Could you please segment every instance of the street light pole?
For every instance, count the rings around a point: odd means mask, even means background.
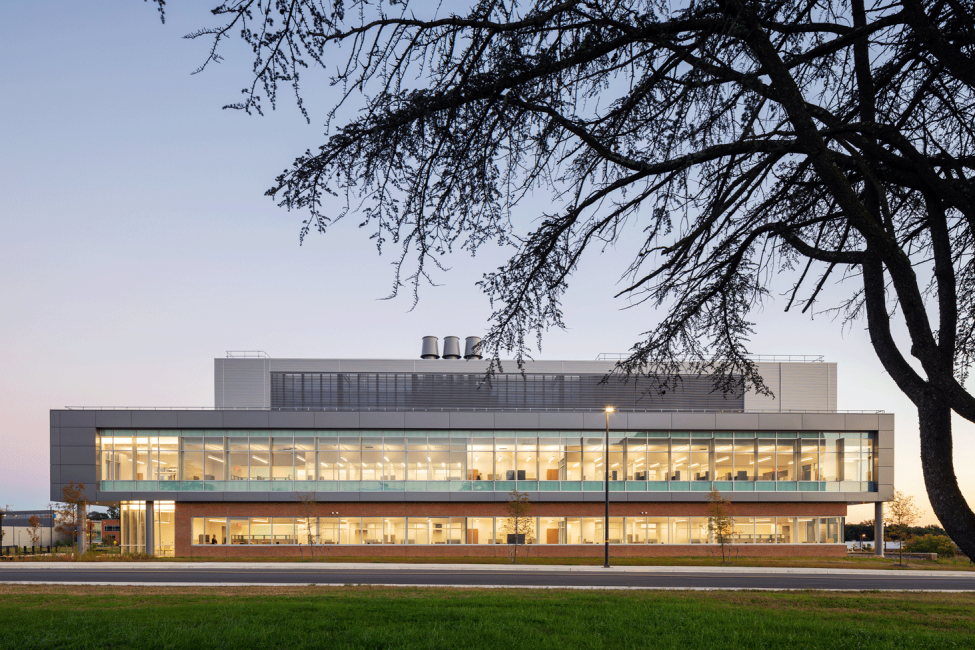
[[[603,459],[605,474],[605,506],[604,529],[604,549],[605,553],[604,568],[610,568],[609,557],[609,541],[608,537],[609,519],[609,439],[609,414],[615,411],[613,407],[606,407],[605,412],[605,422],[606,420],[605,435],[604,455]]]

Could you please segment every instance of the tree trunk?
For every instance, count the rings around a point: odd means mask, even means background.
[[[922,465],[926,489],[933,510],[945,530],[951,538],[969,558],[975,560],[975,515],[960,491],[953,466],[951,418],[951,410],[934,396],[929,396],[918,406]]]

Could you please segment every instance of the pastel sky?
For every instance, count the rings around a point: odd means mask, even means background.
[[[300,247],[297,236],[304,215],[283,211],[262,193],[297,154],[322,142],[328,87],[322,83],[308,87],[309,126],[287,97],[263,118],[220,109],[238,98],[251,64],[242,47],[228,47],[226,62],[195,76],[190,74],[205,58],[208,42],[181,40],[183,34],[214,23],[205,3],[170,1],[165,26],[152,6],[136,0],[51,0],[44,2],[0,1],[0,338],[4,352],[0,367],[0,504],[22,509],[46,506],[49,492],[48,409],[69,406],[213,406],[213,359],[230,350],[263,350],[275,357],[415,358],[423,335],[476,335],[482,332],[491,308],[473,283],[502,260],[503,251],[487,251],[475,260],[462,253],[445,259],[451,270],[425,289],[415,310],[408,296],[388,301],[396,250],[380,256],[353,215],[327,237],[312,236]],[[896,485],[916,497],[932,523],[921,476],[916,414],[877,362],[861,323],[846,331],[828,317],[783,313],[784,300],[777,296],[762,312],[752,351],[763,354],[814,354],[839,363],[839,409],[885,410],[896,414]],[[611,296],[629,259],[610,248],[585,260],[564,305],[568,330],[548,332],[538,359],[591,359],[601,352],[625,352],[658,318],[651,307],[633,307]],[[975,504],[975,475],[964,470],[975,451],[975,425],[957,422],[955,460],[966,497]],[[540,194],[517,215],[528,225],[548,203]],[[851,507],[849,522],[872,517],[872,506]]]

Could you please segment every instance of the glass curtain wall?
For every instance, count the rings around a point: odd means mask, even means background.
[[[146,553],[146,503],[142,501],[122,501],[120,505],[120,522],[121,552],[125,554]],[[156,501],[153,505],[153,521],[154,555],[161,556],[173,556],[175,552],[175,501]],[[199,543],[195,537],[193,543]]]
[[[710,439],[700,432],[688,433],[638,432],[611,438],[608,456],[603,438],[584,438],[577,432],[546,432],[546,436],[532,437],[536,432],[436,432],[370,431],[354,432],[226,431],[102,431],[99,437],[99,480],[104,491],[167,490],[261,491],[315,489],[319,491],[358,490],[545,490],[568,491],[599,490],[607,469],[615,490],[662,491],[710,489],[705,483],[718,482],[720,491],[761,490],[865,491],[874,489],[875,441],[868,433],[713,433]]]

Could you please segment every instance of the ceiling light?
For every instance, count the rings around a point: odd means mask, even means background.
[[[253,459],[266,464],[269,462],[265,460],[255,456],[252,456]]]
[[[296,459],[301,461],[302,462],[306,462],[306,460],[305,458],[301,456],[296,454]]]
[[[223,463],[224,461],[225,460],[209,455],[208,454],[207,458],[214,461]]]
[[[722,462],[730,459],[730,457],[724,457],[716,460],[716,462]]]

